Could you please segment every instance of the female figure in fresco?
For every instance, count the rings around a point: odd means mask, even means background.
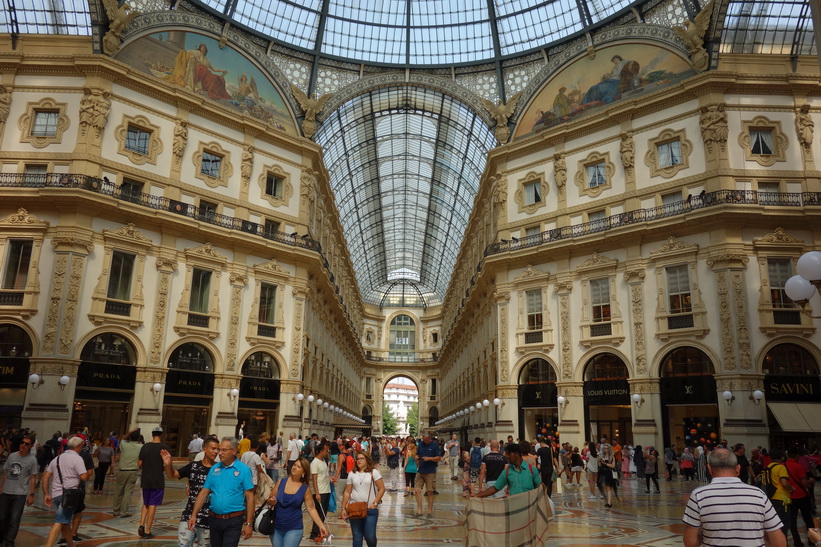
[[[227,91],[224,77],[228,71],[214,68],[207,57],[207,48],[205,44],[201,44],[194,50],[182,50],[177,54],[173,72],[167,79],[173,83],[187,88],[196,92],[205,92],[209,98],[230,100],[234,98]]]

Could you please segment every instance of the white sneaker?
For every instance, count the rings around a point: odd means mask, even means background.
[[[588,499],[596,499],[598,498],[594,495],[590,495],[589,494]]]

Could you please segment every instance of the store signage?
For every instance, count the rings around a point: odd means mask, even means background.
[[[196,372],[188,370],[174,369],[169,369],[166,378],[166,393],[170,393],[192,395],[201,395],[212,396],[214,387],[214,376],[210,373]]]
[[[713,376],[704,375],[702,376],[670,377],[665,377],[661,379],[661,384],[662,400],[664,404],[716,404],[718,400],[716,383]]]
[[[92,388],[111,389],[133,391],[136,378],[136,367],[128,365],[119,365],[88,362],[83,361],[78,368],[77,388]]]
[[[536,384],[524,384],[519,386],[518,393],[519,403],[521,408],[534,408],[557,407],[557,392],[555,383],[540,383]]]
[[[765,390],[765,400],[770,401],[809,402],[821,402],[821,379],[817,376],[795,376],[767,375],[764,380]]]
[[[280,384],[278,380],[273,380],[257,378],[242,378],[240,385],[240,402],[244,399],[259,399],[269,401],[274,401],[279,400],[280,388]]]
[[[29,362],[28,358],[2,358],[0,361],[0,387],[25,387],[27,382],[29,367]]]
[[[584,400],[586,405],[630,405],[630,388],[627,379],[619,379],[617,380],[610,380],[588,381],[584,382]]]

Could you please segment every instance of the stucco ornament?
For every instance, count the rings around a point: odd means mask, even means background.
[[[254,147],[250,145],[245,145],[243,149],[241,165],[240,169],[241,173],[242,182],[244,186],[247,186],[253,170],[254,151]]]
[[[799,141],[803,148],[808,151],[811,149],[814,135],[814,123],[810,114],[810,104],[805,104],[801,106],[796,118],[796,128]]]
[[[0,124],[6,123],[10,110],[10,105],[12,96],[10,90],[6,86],[0,85]]]
[[[496,103],[484,98],[480,99],[485,108],[491,115],[497,123],[495,131],[495,135],[500,144],[504,144],[510,139],[510,131],[508,127],[508,122],[515,110],[517,104],[521,97],[521,92],[515,94],[505,103],[500,102]]]
[[[172,149],[176,163],[179,164],[183,158],[187,143],[188,137],[188,122],[184,120],[177,120],[174,129],[173,135],[174,137]]]
[[[315,134],[317,127],[316,120],[316,116],[319,115],[332,95],[329,93],[315,99],[311,98],[294,84],[291,84],[291,89],[294,96],[304,112],[304,119],[302,123],[302,127],[303,133],[306,138],[310,138]]]
[[[556,185],[560,192],[564,189],[567,181],[567,170],[566,161],[564,155],[558,153],[554,155],[554,177]]]
[[[121,34],[125,31],[132,21],[132,20],[141,13],[132,9],[130,5],[126,2],[120,6],[117,0],[102,0],[109,20],[109,29],[103,39],[103,49],[106,54],[112,55],[119,50],[122,41]]]
[[[714,6],[714,0],[711,0],[696,16],[693,21],[685,21],[684,26],[673,26],[672,30],[686,45],[689,51],[690,57],[695,68],[701,72],[706,71],[709,66],[709,55],[703,47],[705,35],[709,26]]]
[[[620,151],[621,159],[625,172],[628,173],[633,169],[635,161],[635,148],[632,136],[632,132],[623,132],[621,135]]]
[[[80,126],[82,134],[85,135],[90,128],[95,129],[97,139],[101,136],[107,122],[111,106],[110,95],[109,91],[96,88],[85,88],[83,97],[80,104]]]
[[[713,144],[718,144],[722,152],[725,151],[729,134],[728,119],[724,102],[705,106],[701,107],[701,114],[699,122],[703,139],[708,152],[712,152]]]

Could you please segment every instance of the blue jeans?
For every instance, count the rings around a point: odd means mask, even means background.
[[[378,509],[368,509],[366,519],[349,519],[352,531],[353,547],[362,547],[363,537],[368,547],[376,547],[377,544],[376,529],[378,517]]]
[[[236,517],[228,519],[218,519],[214,517],[209,518],[210,541],[212,545],[224,547],[238,547],[241,536],[245,515],[241,515]]]
[[[298,547],[302,539],[303,533],[303,528],[286,531],[275,530],[275,532],[270,536],[272,547]]]
[[[178,539],[179,547],[193,547],[195,540],[199,546],[210,545],[210,532],[208,528],[197,527],[193,530],[188,530],[188,521],[186,520],[180,522],[178,528]]]

